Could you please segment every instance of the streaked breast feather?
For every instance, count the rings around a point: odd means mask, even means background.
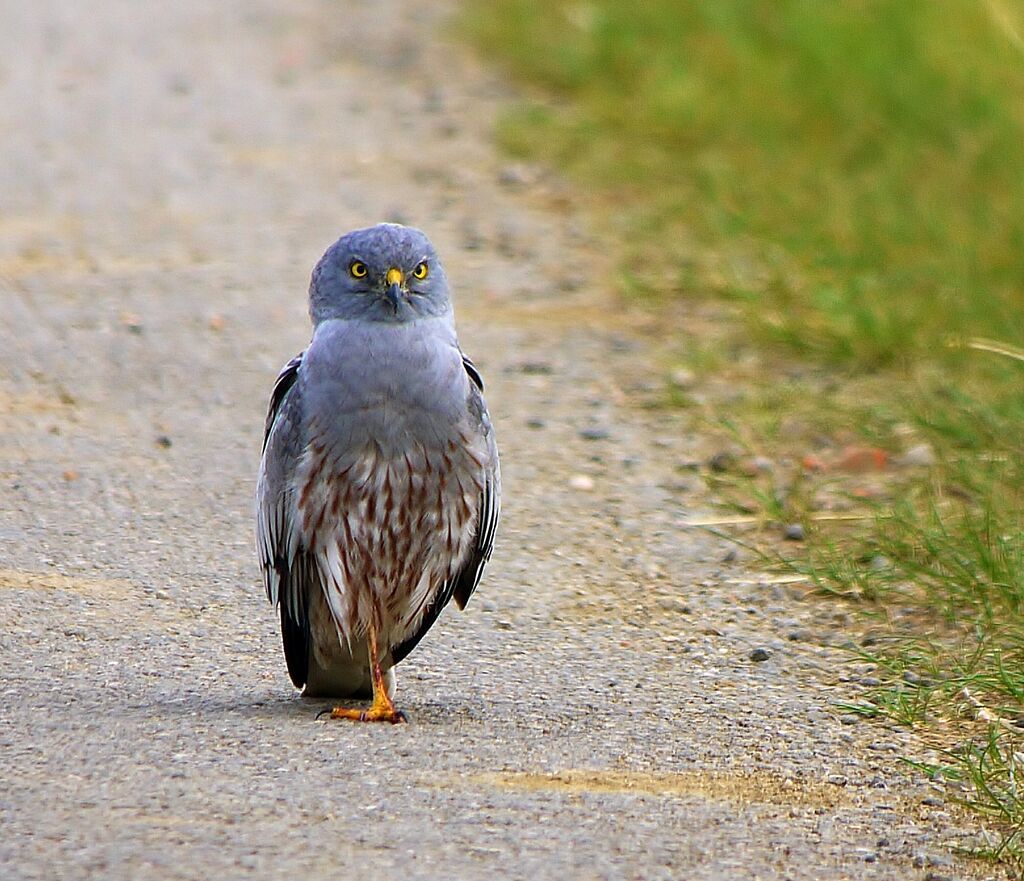
[[[418,444],[398,456],[388,457],[373,443],[354,456],[333,456],[328,447],[312,444],[307,451],[298,498],[304,541],[313,551],[320,567],[325,594],[341,638],[350,640],[363,634],[372,616],[377,620],[385,644],[396,645],[416,627],[433,597],[458,572],[470,549],[484,479],[481,453],[470,445],[451,444],[445,450],[432,450]]]

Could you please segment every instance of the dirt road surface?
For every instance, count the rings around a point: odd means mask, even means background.
[[[896,756],[921,754],[913,735],[843,718],[835,703],[856,700],[865,670],[840,649],[842,609],[800,599],[801,587],[768,583],[721,540],[686,526],[709,506],[690,464],[707,452],[681,417],[635,406],[661,382],[643,333],[612,297],[607,259],[563,185],[501,159],[487,137],[507,87],[445,37],[443,12],[428,2],[39,2],[5,2],[0,33],[0,710],[0,874],[6,879],[406,878],[411,879],[915,879],[993,875],[953,854],[966,822]],[[314,721],[324,703],[300,699],[287,680],[274,614],[264,600],[252,545],[252,499],[266,400],[277,369],[308,340],[305,293],[310,267],[339,233],[387,218],[420,225],[436,241],[454,284],[463,345],[483,371],[503,453],[506,511],[492,565],[466,615],[451,610],[399,671],[399,699],[412,724],[393,727]]]

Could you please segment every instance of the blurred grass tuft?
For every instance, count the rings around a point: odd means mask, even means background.
[[[472,5],[463,22],[475,40],[523,79],[544,87],[552,100],[528,105],[506,118],[500,134],[510,151],[555,162],[587,181],[600,183],[637,252],[629,268],[654,291],[698,293],[721,286],[680,270],[674,284],[664,284],[665,256],[677,256],[683,271],[690,255],[675,252],[673,233],[696,234],[701,246],[755,261],[758,272],[723,280],[728,294],[753,301],[752,319],[793,346],[841,364],[869,367],[909,361],[943,346],[948,329],[1024,344],[1020,287],[1024,270],[1024,53],[1006,31],[1006,4],[935,3],[924,0],[876,0],[872,3],[822,4],[815,0],[624,3],[498,0]]]

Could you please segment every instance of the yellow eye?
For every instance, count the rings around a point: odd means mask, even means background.
[[[352,277],[359,279],[366,277],[368,270],[366,264],[360,261],[356,260],[349,265],[349,271]]]
[[[429,267],[425,261],[419,263],[414,269],[412,273],[413,277],[419,280],[425,279],[429,273]]]

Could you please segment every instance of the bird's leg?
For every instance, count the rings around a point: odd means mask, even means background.
[[[389,722],[394,724],[407,722],[405,714],[397,709],[388,694],[380,664],[377,639],[377,629],[375,623],[371,622],[368,628],[367,634],[373,691],[373,700],[371,706],[365,710],[343,707],[335,707],[330,714],[331,719],[345,719],[364,722]]]

